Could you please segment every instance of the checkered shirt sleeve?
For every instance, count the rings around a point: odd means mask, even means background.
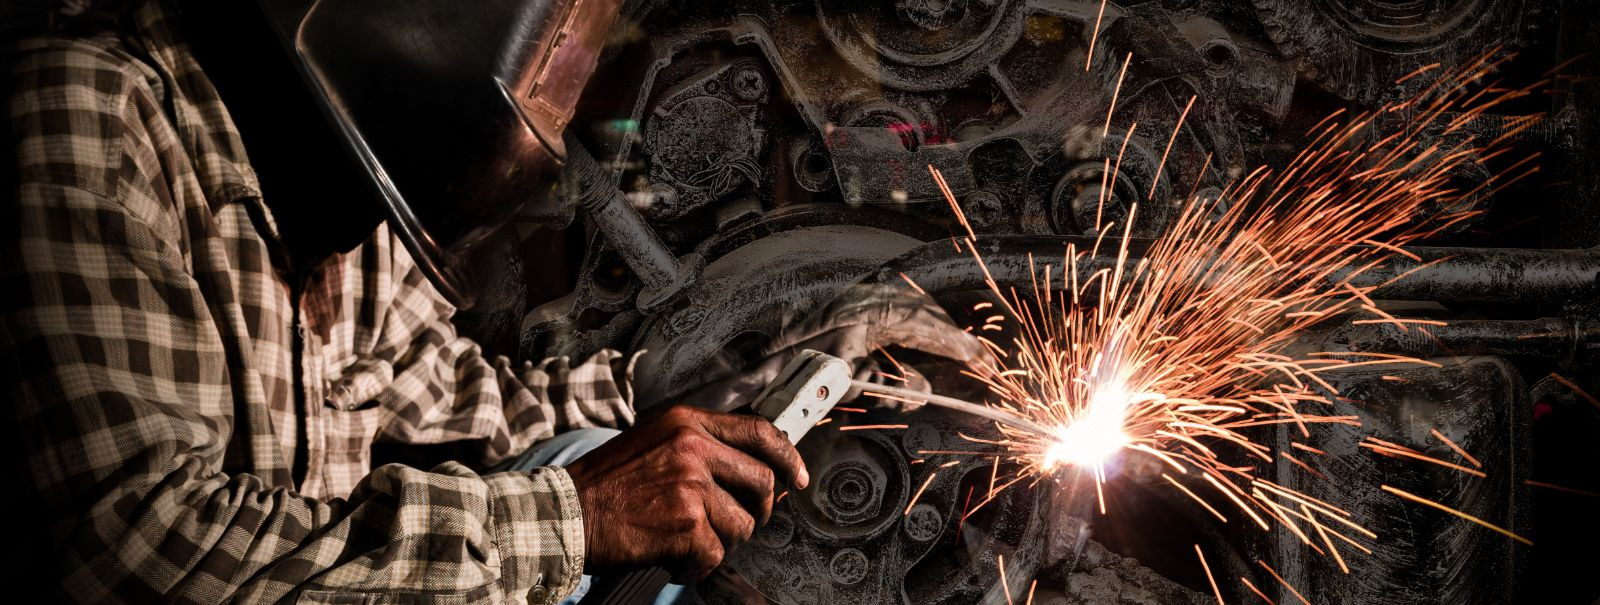
[[[322,480],[317,493],[345,494],[369,471],[374,443],[419,445],[452,444],[455,455],[488,467],[560,432],[581,428],[629,426],[634,418],[629,380],[633,358],[605,349],[583,359],[553,358],[537,362],[514,363],[504,356],[488,357],[475,341],[459,336],[449,319],[455,310],[429,283],[402,244],[383,226],[373,237],[353,251],[338,258],[309,285],[303,306],[307,327],[308,360],[326,379],[325,407],[317,412],[321,421],[308,425],[309,439],[320,446],[310,462],[313,474]]]

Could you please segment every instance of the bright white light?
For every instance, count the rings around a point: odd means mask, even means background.
[[[1131,441],[1123,429],[1129,407],[1136,399],[1120,389],[1108,389],[1095,393],[1082,414],[1069,425],[1057,431],[1055,441],[1046,449],[1044,464],[1047,469],[1063,464],[1069,464],[1087,467],[1095,467],[1103,464]]]

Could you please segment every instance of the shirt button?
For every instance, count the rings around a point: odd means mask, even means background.
[[[539,585],[532,588],[528,594],[529,602],[542,605],[547,602],[546,601],[549,595],[548,589],[541,585]]]

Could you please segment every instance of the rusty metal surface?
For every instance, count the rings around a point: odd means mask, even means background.
[[[1578,54],[1600,50],[1595,5],[1521,0],[1162,0],[1108,3],[1101,17],[1099,0],[708,0],[631,0],[572,126],[599,163],[581,191],[617,191],[643,220],[620,230],[592,220],[569,231],[584,257],[572,288],[489,305],[514,315],[480,324],[512,327],[513,334],[477,332],[482,340],[520,342],[521,356],[582,355],[602,346],[645,351],[636,372],[639,405],[663,403],[740,368],[783,327],[857,282],[914,279],[958,316],[977,299],[982,273],[947,237],[961,230],[926,171],[941,170],[976,233],[992,274],[1003,283],[1028,284],[1028,260],[1059,258],[1068,242],[1088,249],[1103,181],[1108,218],[1121,219],[1140,201],[1136,236],[1159,236],[1171,214],[1170,202],[1186,194],[1213,195],[1244,170],[1290,159],[1304,132],[1333,109],[1359,111],[1410,93],[1392,80],[1430,62],[1453,63],[1497,44],[1524,52],[1507,74],[1531,78]],[[1448,321],[1423,331],[1337,322],[1306,338],[1305,346],[1439,357],[1446,367],[1407,372],[1407,383],[1353,375],[1340,383],[1374,404],[1361,412],[1376,436],[1418,443],[1410,432],[1427,424],[1500,466],[1503,474],[1475,484],[1442,471],[1372,467],[1360,452],[1340,452],[1325,463],[1384,480],[1442,490],[1454,505],[1509,521],[1543,542],[1600,535],[1600,528],[1529,516],[1524,478],[1563,477],[1571,487],[1600,489],[1577,470],[1600,460],[1573,455],[1576,446],[1530,443],[1529,437],[1600,425],[1593,407],[1547,376],[1555,371],[1595,390],[1600,258],[1600,174],[1588,143],[1596,129],[1596,83],[1561,80],[1551,95],[1505,111],[1551,113],[1518,147],[1543,153],[1541,179],[1469,201],[1483,216],[1360,279],[1381,280],[1418,269],[1380,293],[1380,305],[1395,313]],[[734,559],[738,589],[701,594],[707,602],[1004,603],[993,555],[1006,553],[1008,578],[1039,577],[1038,603],[1159,603],[1204,601],[1210,590],[1192,563],[1161,554],[1199,541],[1235,554],[1218,566],[1235,574],[1255,556],[1292,557],[1293,546],[1204,528],[1205,517],[1136,482],[1117,487],[1152,526],[1137,540],[1079,506],[1073,485],[1023,492],[974,529],[951,523],[966,465],[932,481],[920,506],[905,512],[908,497],[944,459],[919,462],[897,434],[820,441],[808,454],[819,491],[787,497],[780,518]],[[1348,578],[1324,560],[1289,562],[1284,573],[1333,602],[1591,602],[1600,591],[1562,584],[1556,570],[1600,564],[1600,555],[1570,561],[1547,555],[1535,566],[1491,538],[1386,500],[1361,513],[1396,539]],[[702,274],[669,303],[640,310],[639,291],[679,275],[674,262],[692,253],[706,260]],[[906,436],[957,430],[960,420],[918,411]],[[1123,61],[1132,55],[1110,125],[1105,114]],[[1168,154],[1168,136],[1191,94],[1197,101]],[[1491,175],[1490,166],[1454,176],[1472,190]],[[1105,174],[1104,155],[1125,155],[1114,180]],[[1222,588],[1229,601],[1252,597],[1235,582]],[[958,396],[974,386],[956,380],[938,387]],[[542,261],[531,252],[517,261],[532,271]],[[511,261],[487,258],[481,272]]]

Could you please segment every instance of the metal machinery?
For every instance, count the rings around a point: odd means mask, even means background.
[[[463,330],[513,355],[582,355],[601,347],[648,351],[635,370],[638,405],[658,405],[746,365],[783,329],[855,283],[912,277],[957,316],[983,297],[981,274],[948,240],[954,222],[925,166],[941,169],[971,222],[997,281],[1027,283],[1026,254],[1059,255],[1069,238],[1088,236],[1106,155],[1127,147],[1107,212],[1125,214],[1127,202],[1147,194],[1172,201],[1197,184],[1209,196],[1242,170],[1292,157],[1297,137],[1334,108],[1368,108],[1408,93],[1392,81],[1422,64],[1456,62],[1496,45],[1522,52],[1505,73],[1533,78],[1567,58],[1600,49],[1591,6],[1528,0],[1160,0],[1108,3],[1091,0],[629,0],[574,124],[579,147],[558,192],[589,217],[571,228],[582,260],[569,291],[530,286],[562,264],[550,231],[521,226],[479,252],[475,270],[494,277]],[[1391,312],[1451,320],[1434,341],[1378,325],[1336,324],[1302,339],[1306,348],[1407,352],[1442,365],[1405,371],[1403,383],[1353,371],[1337,380],[1366,434],[1428,448],[1431,427],[1473,451],[1492,472],[1483,480],[1376,459],[1359,450],[1328,452],[1325,469],[1360,481],[1304,482],[1285,469],[1283,483],[1349,504],[1382,539],[1372,556],[1353,557],[1349,576],[1290,537],[1216,524],[1168,490],[1121,478],[1112,515],[1093,514],[1078,485],[1046,483],[1013,491],[963,520],[964,499],[992,473],[989,460],[919,453],[959,448],[975,422],[930,410],[916,411],[902,431],[819,431],[803,444],[816,487],[785,499],[773,521],[730,560],[731,574],[701,595],[711,602],[740,602],[752,591],[779,603],[1003,603],[996,561],[1003,554],[1012,595],[1039,579],[1038,603],[1199,602],[1208,589],[1188,550],[1195,542],[1232,554],[1213,564],[1221,578],[1248,573],[1257,558],[1272,560],[1291,585],[1326,602],[1477,603],[1594,599],[1570,577],[1594,559],[1553,555],[1600,534],[1571,494],[1533,490],[1528,479],[1583,487],[1600,421],[1584,400],[1549,375],[1556,372],[1594,391],[1600,222],[1595,86],[1563,78],[1549,95],[1505,111],[1551,113],[1518,147],[1543,152],[1543,178],[1471,202],[1490,211],[1419,254],[1448,259],[1383,292]],[[1540,549],[1528,549],[1376,492],[1379,482],[1437,494],[1441,502],[1535,535]],[[954,370],[913,359],[942,393],[979,396]],[[1189,96],[1198,98],[1158,177],[1156,163]],[[1138,236],[1159,235],[1171,210],[1141,209]],[[1100,137],[1116,80],[1128,54],[1132,55],[1107,137]],[[1456,175],[1469,188],[1489,176],[1493,162]],[[915,507],[905,505],[933,469],[958,459],[931,482]],[[1277,586],[1263,586],[1278,603],[1295,601]]]

